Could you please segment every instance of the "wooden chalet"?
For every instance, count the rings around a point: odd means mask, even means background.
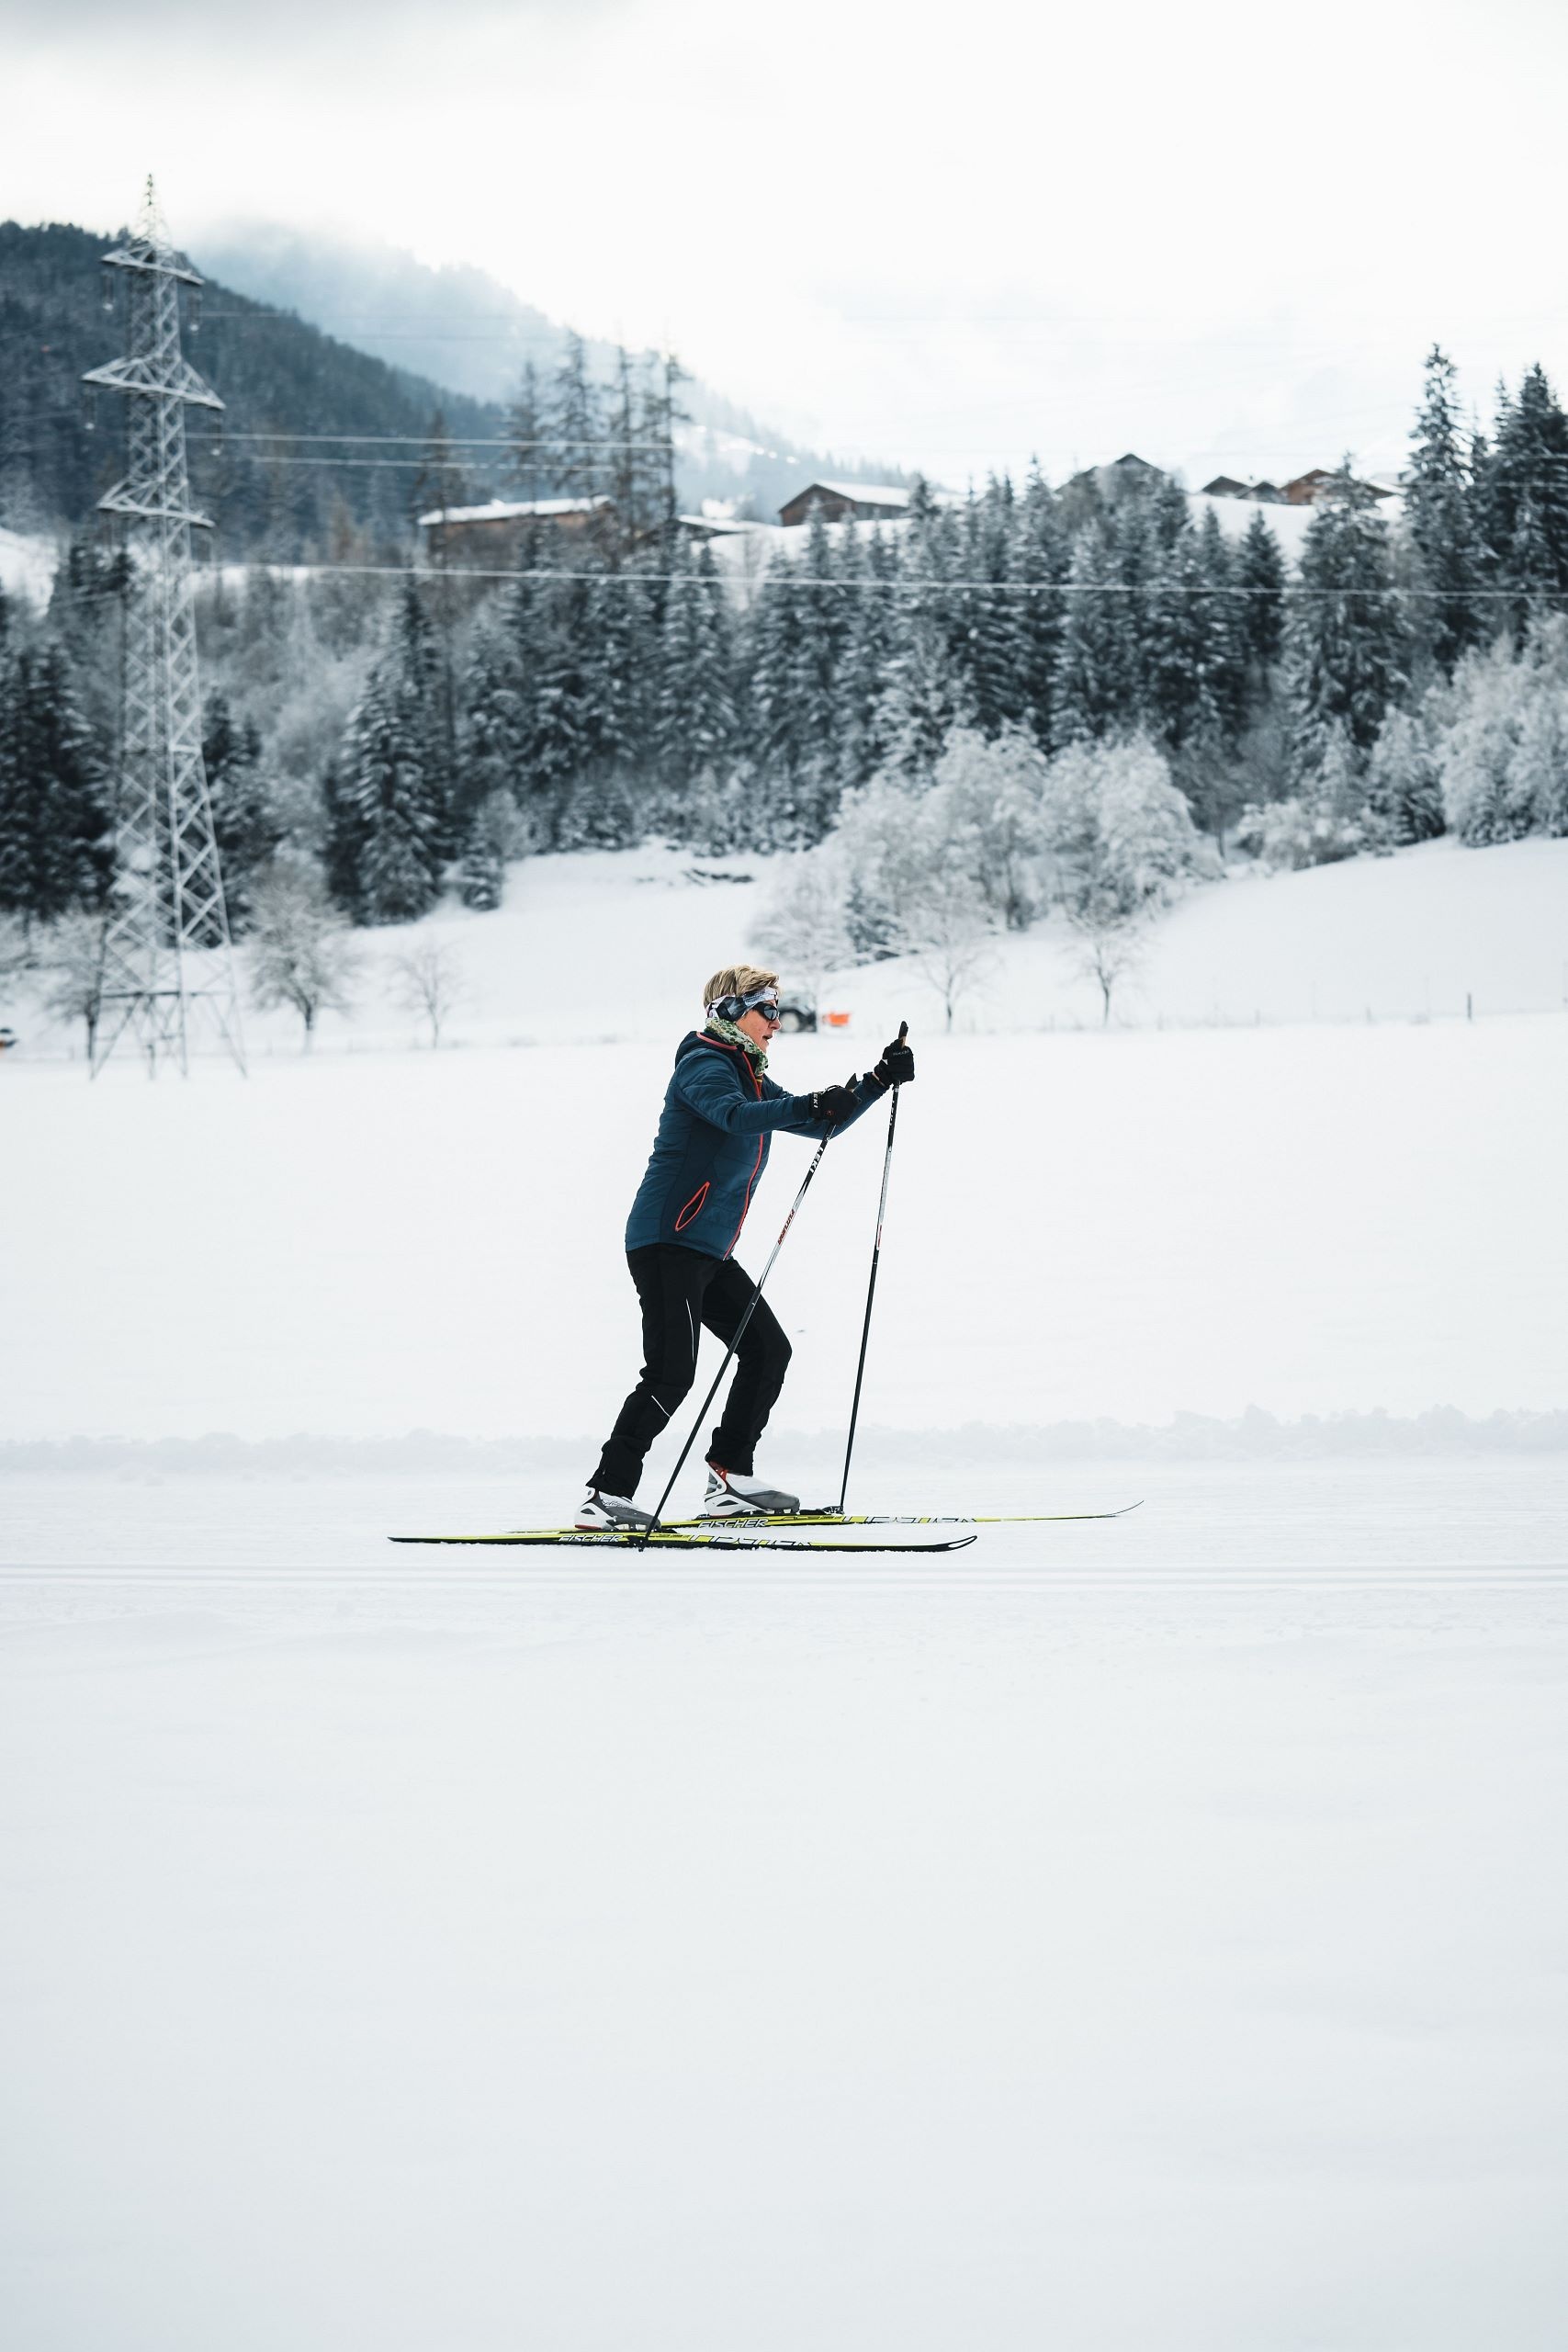
[[[563,498],[517,502],[494,501],[483,505],[436,510],[418,516],[418,526],[431,559],[510,566],[541,533],[578,538],[614,516],[614,501],[605,495],[576,499]]]
[[[908,516],[910,493],[908,488],[889,485],[816,481],[808,485],[779,509],[780,524],[790,528],[807,524],[815,506],[828,523],[892,521]]]

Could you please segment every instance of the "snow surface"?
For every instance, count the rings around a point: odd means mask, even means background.
[[[43,1058],[34,1032],[0,1067],[7,1186],[0,1357],[7,1439],[145,1438],[11,1453],[0,1487],[0,2309],[25,2352],[1036,2352],[1559,2351],[1568,2273],[1563,2231],[1568,1610],[1564,1013],[1486,1014],[1540,978],[1564,844],[1527,844],[1213,889],[1172,916],[1158,952],[1235,1026],[1079,1030],[1048,938],[1006,945],[985,1034],[933,1035],[931,998],[908,970],[855,977],[850,1035],[784,1040],[774,1067],[801,1088],[863,1064],[908,1009],[920,1075],[902,1104],[852,1508],[1139,1511],[1112,1521],[985,1529],[974,1548],[936,1560],[392,1551],[387,1534],[558,1520],[637,1356],[619,1236],[677,1035],[709,970],[744,946],[761,886],[713,878],[744,861],[544,859],[513,873],[506,910],[419,926],[462,949],[473,994],[452,1051],[414,1051],[380,981],[308,1061],[259,1022],[250,1080],[207,1061],[187,1082]],[[874,1114],[831,1148],[773,1278],[796,1355],[768,1468],[834,1492],[886,1131]],[[1247,1026],[1266,977],[1301,994],[1300,942],[1329,937],[1341,974],[1408,978],[1459,928],[1483,1017]],[[760,1263],[807,1161],[781,1138],[744,1253]],[[1476,1419],[1296,1419],[1450,1402]]]
[[[900,1122],[866,1413],[898,1429],[1095,1418],[1159,1423],[1174,1413],[1538,1408],[1567,1404],[1568,1230],[1562,1215],[1568,1024],[1561,1016],[1452,1025],[948,1039],[917,1034],[920,1073]],[[0,1069],[19,1151],[10,1167],[8,1301],[0,1359],[12,1436],[340,1433],[602,1434],[637,1363],[637,1330],[620,1238],[669,1072],[662,1045],[263,1059],[249,1080],[214,1066],[184,1086],[113,1066],[91,1086],[77,1067]],[[871,1115],[833,1146],[776,1271],[771,1295],[797,1348],[786,1402],[789,1427],[838,1424],[846,1405],[879,1182],[883,1119]],[[753,1206],[741,1262],[760,1265],[807,1164],[797,1139],[781,1138]],[[873,1038],[791,1040],[774,1062],[803,1091],[870,1058]]]
[[[540,1477],[484,1493],[405,1482],[146,1487],[26,1480],[0,1577],[0,2037],[7,2336],[28,2352],[311,2352],[637,2348],[643,2352],[1083,2347],[1089,2352],[1558,2350],[1568,2276],[1562,2217],[1568,1900],[1560,1869],[1568,1748],[1568,1577],[1562,1463],[1168,1474],[1142,1513],[1106,1529],[998,1532],[947,1564],[559,1561],[412,1552],[371,1566],[391,1514],[533,1515],[553,1498]]]

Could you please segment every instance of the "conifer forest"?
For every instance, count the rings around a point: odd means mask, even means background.
[[[939,928],[960,915],[1020,928],[1054,902],[1092,920],[1097,899],[1123,914],[1237,855],[1298,867],[1450,833],[1473,845],[1568,830],[1568,419],[1540,368],[1502,394],[1489,436],[1465,425],[1445,355],[1430,352],[1395,521],[1385,518],[1348,458],[1289,568],[1263,503],[1235,537],[1163,474],[1109,493],[1096,480],[993,479],[960,500],[917,482],[907,522],[829,527],[818,512],[739,598],[707,545],[693,545],[678,522],[669,453],[675,393],[622,368],[620,385],[590,382],[578,347],[553,381],[524,385],[512,417],[516,498],[612,494],[591,526],[572,537],[539,526],[505,578],[385,549],[344,518],[330,564],[212,566],[198,588],[206,766],[235,932],[282,866],[355,925],[408,921],[453,890],[477,910],[498,904],[509,858],[663,837],[702,852],[807,850],[826,918],[781,917],[784,944],[825,966],[893,952],[912,899]],[[94,910],[109,890],[123,559],[85,528],[62,560],[47,611],[0,604],[0,910],[28,934]],[[468,488],[437,420],[416,491],[425,506],[457,506]]]

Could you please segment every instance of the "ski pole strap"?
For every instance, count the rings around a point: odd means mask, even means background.
[[[772,1250],[734,1332],[718,1370],[709,1388],[653,1514],[650,1525],[642,1532],[641,1550],[658,1530],[666,1505],[761,1297],[762,1290],[835,1130],[830,1126],[821,1138]]]

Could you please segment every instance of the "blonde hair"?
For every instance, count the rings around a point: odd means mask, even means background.
[[[721,968],[704,985],[703,997],[705,1009],[729,996],[744,996],[778,984],[778,973],[747,964]]]

